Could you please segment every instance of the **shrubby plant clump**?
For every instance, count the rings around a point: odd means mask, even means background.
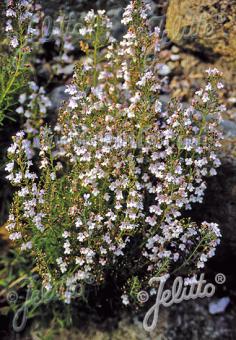
[[[25,29],[29,22],[29,15],[26,15],[27,10],[31,10],[29,4],[23,3],[16,7],[14,12],[10,5],[6,11],[6,18],[5,33],[1,32],[2,38],[3,36],[0,52],[0,67],[1,65],[0,78],[1,89],[0,98],[0,124],[1,126],[5,117],[12,118],[9,114],[13,109],[16,104],[16,97],[19,93],[26,85],[27,81],[28,67],[27,63],[29,54],[28,39],[32,34],[32,32],[26,32]]]
[[[38,54],[43,48],[48,33],[45,26],[45,15],[41,6],[32,0],[18,0],[16,1],[8,1],[4,11],[5,17],[4,28],[2,34],[3,36],[0,53],[0,63],[1,67],[0,78],[1,87],[0,102],[0,125],[6,116],[10,119],[15,120],[20,117],[24,129],[31,144],[33,149],[39,148],[39,130],[45,119],[48,118],[48,112],[51,106],[51,102],[46,93],[46,86],[50,83],[50,79],[43,85],[39,81],[34,71],[37,63],[39,62]],[[67,33],[62,33],[63,17],[59,16],[56,20],[56,24],[51,33],[50,39],[55,42],[55,49],[57,54],[54,58],[50,78],[62,73],[63,66],[73,63],[73,57],[71,54],[75,47],[72,43],[72,35]]]
[[[135,302],[137,293],[154,276],[165,278],[180,267],[188,263],[191,275],[204,266],[207,260],[213,256],[221,235],[218,226],[214,223],[204,222],[199,225],[187,218],[182,217],[183,211],[191,209],[194,202],[202,203],[206,186],[205,177],[215,175],[220,163],[215,151],[220,147],[221,134],[218,125],[223,107],[218,103],[217,91],[223,87],[219,70],[207,70],[208,81],[205,87],[196,92],[190,106],[186,108],[174,100],[170,102],[167,108],[163,108],[159,96],[165,79],[159,76],[158,54],[160,50],[159,28],[151,31],[148,24],[148,7],[139,0],[133,0],[126,9],[122,21],[129,28],[121,42],[117,42],[110,34],[111,23],[103,11],[89,11],[84,20],[84,27],[79,31],[82,36],[81,47],[86,56],[77,66],[72,84],[66,87],[70,97],[68,103],[61,109],[54,132],[45,127],[41,129],[39,161],[32,159],[32,150],[24,131],[17,133],[8,151],[9,159],[6,169],[9,173],[8,178],[18,189],[15,194],[7,227],[11,239],[20,251],[26,251],[34,259],[44,287],[48,290],[54,289],[66,303],[70,303],[77,286],[88,288],[91,277],[97,286],[105,285],[107,277],[114,277],[121,285],[121,297],[124,304]],[[186,283],[193,279],[187,278]]]
[[[50,101],[46,95],[44,87],[36,84],[32,70],[32,59],[36,56],[36,52],[42,42],[42,33],[40,29],[44,15],[41,6],[31,0],[27,1],[24,0],[20,1],[9,1],[5,13],[6,18],[5,27],[5,40],[9,47],[10,51],[4,54],[2,70],[0,74],[3,79],[2,91],[0,99],[0,112],[9,112],[9,109],[15,108],[16,114],[24,118],[24,130],[27,134],[27,138],[31,141],[34,147],[38,147],[38,139],[39,129],[42,124],[48,109],[51,105]],[[13,115],[14,119],[17,118]]]

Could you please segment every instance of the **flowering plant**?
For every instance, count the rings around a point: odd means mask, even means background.
[[[71,98],[61,110],[53,133],[49,128],[41,128],[39,161],[33,162],[32,153],[24,132],[17,133],[8,152],[10,161],[5,169],[9,172],[8,178],[18,189],[15,194],[7,227],[10,233],[10,238],[20,250],[30,253],[36,261],[36,268],[42,279],[43,286],[48,290],[54,289],[69,304],[77,285],[86,288],[91,277],[99,287],[111,276],[119,282],[123,303],[127,304],[136,298],[136,293],[154,276],[164,277],[185,264],[190,264],[189,274],[202,267],[208,259],[213,256],[220,237],[220,231],[215,223],[204,222],[199,226],[189,218],[182,217],[183,211],[191,209],[193,202],[202,203],[206,185],[205,178],[216,174],[216,168],[221,164],[215,152],[220,145],[221,134],[218,129],[218,124],[223,107],[219,105],[217,91],[222,88],[220,71],[208,69],[208,81],[205,87],[196,92],[190,106],[186,108],[173,99],[164,109],[158,97],[165,79],[159,76],[158,54],[160,50],[159,28],[151,31],[148,24],[148,5],[144,5],[141,0],[133,0],[125,10],[122,22],[129,27],[121,42],[117,42],[110,34],[111,23],[103,11],[90,11],[85,18],[84,27],[79,31],[83,38],[80,45],[87,58],[78,63],[72,84],[68,85],[66,90]]]
[[[34,32],[33,27],[31,30],[27,30],[29,27],[30,16],[32,7],[32,4],[27,1],[18,1],[14,7],[11,1],[6,9],[6,22],[3,43],[1,47],[0,58],[1,71],[0,74],[1,91],[0,98],[0,125],[6,115],[9,119],[9,112],[12,111],[16,103],[16,97],[19,93],[27,84],[27,76],[29,72],[28,57],[30,50],[28,42]]]

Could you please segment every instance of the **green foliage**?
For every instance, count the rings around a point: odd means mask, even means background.
[[[27,24],[21,22],[18,16],[14,19],[14,28],[18,34],[14,35],[18,42],[18,45],[15,49],[11,44],[11,37],[4,31],[4,27],[2,27],[2,31],[0,43],[0,125],[2,125],[4,118],[15,120],[14,108],[16,107],[18,98],[26,86],[27,84],[29,73],[30,68],[28,64],[28,58],[30,50],[27,45],[28,45],[28,36],[26,30]]]
[[[0,58],[0,84],[1,88],[0,99],[0,125],[2,125],[5,117],[14,121],[14,116],[13,111],[14,107],[16,107],[19,94],[23,92],[27,82],[28,78],[29,68],[26,63],[26,53],[24,52],[22,46],[16,51],[9,53],[1,53]]]

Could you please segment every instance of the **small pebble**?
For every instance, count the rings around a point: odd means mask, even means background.
[[[162,65],[160,68],[158,73],[160,74],[158,75],[165,76],[166,76],[170,74],[171,70],[169,66],[167,65]]]
[[[228,297],[224,297],[220,299],[214,301],[209,304],[209,313],[212,315],[223,313],[224,313],[230,302],[230,298]]]

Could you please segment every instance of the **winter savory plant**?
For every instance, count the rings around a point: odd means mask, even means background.
[[[16,96],[26,84],[28,71],[27,64],[27,57],[29,53],[29,50],[26,45],[25,32],[24,27],[28,20],[27,16],[18,21],[16,18],[19,13],[8,8],[6,12],[6,17],[7,19],[4,33],[0,31],[2,39],[0,49],[0,84],[1,88],[0,99],[0,125],[2,125],[4,118],[14,119],[10,114],[16,103]]]
[[[36,58],[36,52],[39,48],[41,41],[41,32],[40,28],[44,15],[40,5],[35,4],[32,0],[27,1],[23,0],[19,1],[9,1],[5,9],[5,24],[3,36],[3,40],[1,44],[1,59],[0,63],[1,65],[0,80],[1,84],[0,103],[0,125],[7,113],[8,118],[15,120],[19,115],[24,122],[24,130],[27,134],[27,138],[31,141],[34,147],[36,147],[38,138],[39,129],[46,115],[47,111],[51,104],[49,99],[45,96],[45,89],[32,80],[34,75],[32,71],[33,69],[33,59]],[[15,112],[10,116],[8,114]]]
[[[81,40],[80,44],[85,56],[77,65],[72,83],[65,90],[71,97],[60,111],[57,123],[53,130],[42,126],[40,133],[40,151],[38,157],[33,155],[31,146],[24,131],[18,132],[8,150],[9,162],[6,167],[8,178],[16,189],[7,225],[10,237],[19,252],[26,252],[35,262],[35,268],[41,279],[42,286],[49,291],[53,291],[68,304],[72,301],[79,285],[85,295],[93,292],[89,287],[90,279],[97,288],[105,286],[109,276],[119,284],[120,298],[124,304],[136,303],[139,290],[146,287],[150,278],[158,276],[164,279],[180,268],[188,267],[186,282],[193,280],[192,275],[205,266],[206,261],[213,256],[221,235],[217,224],[205,221],[198,225],[189,218],[183,216],[183,212],[191,209],[194,203],[202,203],[208,176],[214,176],[220,163],[216,153],[222,138],[218,125],[224,107],[219,104],[217,93],[222,87],[220,72],[216,69],[207,69],[207,84],[195,93],[190,105],[186,108],[175,100],[170,101],[167,107],[163,108],[159,98],[165,79],[159,76],[160,65],[158,58],[160,47],[159,29],[151,30],[148,23],[148,12],[150,8],[140,0],[133,0],[125,10],[122,21],[128,28],[121,42],[117,42],[110,34],[111,23],[104,11],[89,11],[84,20],[84,26],[80,29]]]

